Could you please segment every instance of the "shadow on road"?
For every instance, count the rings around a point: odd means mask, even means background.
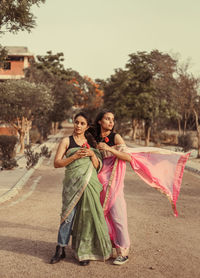
[[[57,229],[52,229],[39,226],[31,225],[28,224],[14,223],[4,221],[0,221],[0,224],[1,228],[17,228],[17,229],[19,228],[31,230],[44,231],[55,233],[57,233]]]
[[[8,236],[2,236],[1,234],[0,238],[1,246],[0,245],[1,250],[2,250],[14,253],[26,255],[39,258],[42,259],[45,264],[49,264],[51,257],[54,255],[56,243],[54,242],[50,242],[38,240],[33,240],[29,238],[14,237]],[[70,247],[66,247],[66,258],[62,261],[72,264],[79,265],[79,263],[73,256],[73,252]],[[12,225],[12,223],[7,223],[11,226],[7,225],[11,228],[22,226],[21,224],[17,225],[19,224]],[[26,225],[22,227],[28,229],[30,229],[34,227],[30,225]],[[106,261],[107,264],[112,264],[113,259],[112,261],[111,259]],[[45,231],[45,229],[39,226],[40,230]],[[4,224],[7,222],[3,222]]]
[[[43,260],[43,262],[48,264],[52,256],[54,255],[56,243],[38,240],[34,240],[25,238],[14,237],[8,236],[0,236],[1,248],[1,250],[19,254],[22,254],[39,258]],[[73,254],[72,250],[68,247],[66,249],[66,257],[64,261],[69,262],[67,263],[77,264],[78,262],[73,258]]]

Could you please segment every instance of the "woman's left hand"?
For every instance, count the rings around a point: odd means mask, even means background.
[[[97,147],[100,151],[101,150],[109,151],[111,147],[105,143],[101,142],[97,145]]]
[[[83,155],[83,157],[91,157],[95,155],[93,151],[91,149],[85,148],[81,148],[81,152]]]

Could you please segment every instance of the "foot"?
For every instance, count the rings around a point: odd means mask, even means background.
[[[88,260],[82,260],[84,261],[80,261],[79,263],[81,266],[85,266],[89,264],[90,261]]]
[[[125,257],[121,256],[119,256],[114,260],[113,264],[117,265],[121,265],[127,262],[128,262],[128,256],[123,256]]]
[[[64,259],[66,256],[65,251],[65,247],[62,247],[62,252],[60,256],[60,259]]]
[[[61,246],[57,245],[56,247],[56,251],[54,255],[51,259],[50,264],[54,264],[59,262],[60,260],[65,258],[66,254],[65,256],[65,250],[63,246],[62,249],[62,253],[60,252],[61,250]]]

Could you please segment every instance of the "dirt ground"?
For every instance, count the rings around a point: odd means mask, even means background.
[[[62,180],[64,175],[64,169],[53,169],[52,157],[50,160],[45,160],[42,166],[33,174],[20,194],[10,201],[0,206],[0,278],[18,278],[25,277],[29,278],[86,277],[110,277],[160,278],[164,277],[169,278],[175,277],[182,278],[200,278],[199,264],[200,260],[200,177],[185,171],[182,187],[177,206],[179,214],[178,218],[174,218],[169,202],[165,196],[151,188],[142,181],[127,167],[125,183],[125,195],[127,203],[129,230],[131,241],[131,248],[128,263],[121,266],[112,266],[112,259],[105,262],[93,261],[86,267],[80,266],[73,257],[71,249],[67,247],[67,258],[59,263],[54,265],[48,264],[55,250],[61,205]]]

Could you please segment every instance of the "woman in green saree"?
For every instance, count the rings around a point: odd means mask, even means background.
[[[56,251],[50,262],[52,264],[59,262],[61,259],[65,258],[65,246],[67,246],[72,232],[72,248],[75,254],[75,258],[79,260],[81,266],[88,265],[90,260],[105,260],[109,258],[112,252],[112,248],[108,231],[100,201],[100,193],[102,190],[102,186],[97,177],[97,171],[101,169],[101,157],[100,153],[96,148],[96,143],[93,137],[88,131],[89,125],[89,121],[84,113],[78,113],[74,119],[74,130],[73,135],[63,139],[59,145],[54,162],[55,168],[66,167],[64,180],[63,181],[62,203],[61,222],[58,234],[58,243],[56,247]]]

